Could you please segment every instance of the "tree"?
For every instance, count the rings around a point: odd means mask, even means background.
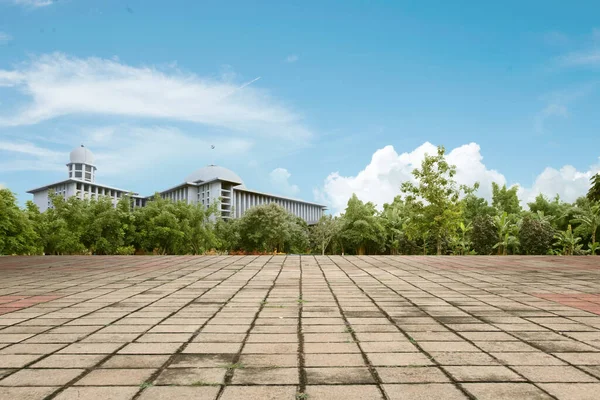
[[[497,212],[495,208],[489,205],[487,200],[483,198],[477,196],[473,193],[468,193],[462,200],[463,217],[466,222],[470,223],[478,216],[485,215],[494,216]]]
[[[383,228],[379,220],[376,209],[374,204],[370,202],[363,203],[354,193],[348,202],[346,210],[342,217],[344,220],[344,228],[341,233],[343,239],[346,244],[356,250],[356,254],[361,255],[366,254],[367,248],[378,251],[382,249],[383,240]]]
[[[534,214],[543,213],[545,219],[547,219],[556,230],[566,230],[572,215],[571,205],[561,201],[559,196],[557,195],[551,200],[542,194],[539,194],[533,202],[528,203],[529,210]]]
[[[590,246],[591,254],[595,255],[598,245],[596,241],[596,233],[600,224],[600,204],[595,204],[587,202],[587,204],[583,207],[575,207],[575,217],[572,222],[581,224],[581,228],[582,227],[591,234],[591,241]]]
[[[241,247],[248,251],[258,250],[266,252],[281,251],[288,249],[300,252],[305,251],[308,246],[308,229],[304,221],[291,214],[284,208],[274,203],[271,203],[250,208],[238,222]]]
[[[502,214],[494,217],[494,222],[497,229],[498,241],[493,247],[498,249],[498,255],[507,255],[509,247],[517,247],[519,244],[517,233],[518,233],[518,226],[511,219],[507,212],[503,212]]]
[[[519,232],[519,240],[521,249],[525,254],[534,255],[543,255],[548,253],[552,246],[552,242],[554,238],[554,229],[546,219],[544,219],[543,212],[539,211],[536,217],[528,215],[523,218]]]
[[[473,190],[465,187],[458,188],[453,178],[456,173],[456,167],[447,163],[445,156],[445,149],[441,145],[434,156],[426,155],[421,165],[421,169],[414,169],[413,174],[417,181],[416,185],[411,182],[404,182],[401,188],[404,195],[406,204],[412,216],[407,222],[407,232],[411,238],[421,237],[425,241],[425,234],[436,242],[436,255],[442,255],[442,243],[454,233],[460,224],[462,209],[460,199],[461,190],[467,193]]]
[[[555,236],[556,241],[555,245],[562,248],[562,255],[574,255],[576,251],[582,247],[579,243],[581,240],[581,238],[574,235],[570,224],[565,232],[557,232]]]
[[[404,203],[401,196],[396,196],[391,204],[384,204],[382,214],[381,212],[382,223],[386,238],[386,245],[390,250],[390,254],[398,254],[401,245],[405,240],[404,225],[408,220],[407,212],[405,208]]]
[[[498,234],[493,217],[486,215],[481,215],[474,218],[472,224],[473,226],[471,232],[471,240],[473,248],[478,254],[485,255],[489,255],[493,252],[494,246],[498,241]]]
[[[493,193],[492,198],[492,204],[500,213],[505,212],[508,214],[518,214],[521,212],[521,208],[517,194],[518,186],[515,185],[508,189],[505,184],[501,187],[496,183],[492,181],[492,189]]]
[[[594,202],[600,202],[600,172],[597,172],[590,180],[591,182],[591,186],[587,194],[587,198],[591,201]]]
[[[38,254],[42,251],[39,245],[39,238],[33,228],[32,222],[27,217],[27,215],[20,210],[16,203],[16,198],[10,190],[6,189],[0,189],[0,255],[25,254]]]
[[[472,243],[469,239],[469,233],[472,229],[472,223],[470,222],[466,225],[461,220],[458,230],[458,235],[453,238],[453,249],[454,247],[453,255],[461,255],[472,254],[471,247]]]
[[[335,218],[331,215],[323,215],[316,225],[313,226],[311,230],[313,241],[318,248],[320,248],[322,255],[325,255],[325,251],[334,237],[337,235],[340,229],[341,225],[338,218]]]

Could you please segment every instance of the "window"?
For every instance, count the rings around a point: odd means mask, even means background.
[[[82,172],[80,171],[75,171],[75,177],[78,178],[82,178]]]
[[[85,179],[87,180],[91,180],[91,173],[87,172],[85,174]]]
[[[91,172],[92,170],[91,166],[87,165],[85,167],[85,171],[87,172]]]

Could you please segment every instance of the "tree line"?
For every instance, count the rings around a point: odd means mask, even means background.
[[[477,196],[478,183],[472,186],[458,185],[455,180],[456,167],[447,163],[444,148],[439,147],[436,155],[426,155],[419,169],[412,171],[416,181],[403,183],[398,196],[380,210],[372,202],[362,202],[355,194],[350,198],[344,213],[338,216],[325,215],[316,225],[309,227],[304,220],[291,214],[275,203],[250,208],[240,219],[225,220],[218,215],[218,202],[208,207],[163,199],[158,194],[142,208],[134,208],[130,198],[125,196],[114,206],[109,198],[83,199],[51,195],[52,207],[42,214],[33,202],[28,201],[24,209],[19,208],[14,194],[9,189],[0,189],[0,255],[23,254],[216,254],[314,253],[319,254],[373,254],[502,255],[515,254],[596,255],[600,248],[596,236],[600,221],[600,173],[594,176],[587,196],[578,198],[574,203],[563,202],[558,196],[552,199],[540,195],[523,210],[517,194],[517,188],[492,184],[492,202]]]

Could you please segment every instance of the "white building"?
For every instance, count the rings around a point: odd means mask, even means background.
[[[246,188],[241,178],[231,170],[219,166],[209,165],[195,171],[187,177],[183,183],[166,190],[158,192],[161,197],[175,201],[184,201],[189,204],[200,203],[208,207],[215,202],[219,202],[219,210],[223,218],[239,218],[250,208],[257,205],[272,203],[276,203],[295,215],[302,218],[309,224],[314,224],[320,219],[326,209],[324,205],[251,190]],[[35,203],[43,212],[52,206],[49,196],[49,192],[54,192],[66,198],[76,196],[82,199],[87,198],[92,199],[102,196],[109,196],[115,205],[121,197],[127,194],[131,196],[136,207],[143,207],[153,196],[142,197],[133,192],[104,185],[95,182],[96,169],[93,153],[82,145],[70,152],[70,161],[67,165],[69,175],[68,179],[27,191],[33,194]]]

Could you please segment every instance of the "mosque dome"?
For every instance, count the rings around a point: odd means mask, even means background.
[[[210,181],[217,179],[221,180],[235,183],[239,184],[243,184],[242,180],[237,174],[230,170],[226,168],[214,165],[210,165],[205,167],[198,169],[186,177],[186,182]]]
[[[88,149],[82,145],[74,149],[70,154],[70,163],[75,164],[85,164],[94,165],[95,158],[92,152]]]

